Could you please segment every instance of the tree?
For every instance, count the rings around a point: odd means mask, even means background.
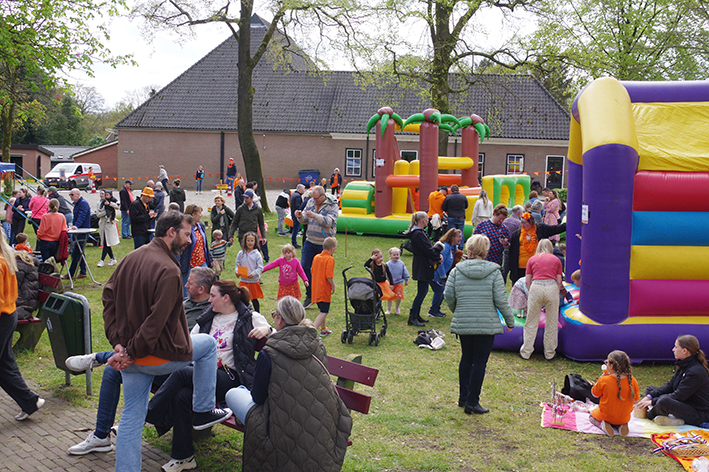
[[[594,78],[608,75],[621,80],[677,80],[704,79],[708,73],[709,49],[706,7],[700,0],[543,0],[535,6],[538,17],[538,29],[525,46],[568,66],[582,86]]]
[[[385,24],[401,23],[405,29],[392,28],[389,36],[380,42],[386,55],[384,62],[376,60],[377,50],[372,50],[373,56],[368,62],[384,64],[375,72],[390,72],[398,81],[403,78],[411,84],[425,84],[433,107],[445,114],[452,113],[449,96],[454,93],[465,93],[471,85],[481,79],[474,72],[476,60],[484,60],[513,71],[529,59],[505,44],[498,48],[477,46],[471,36],[475,27],[474,17],[488,10],[497,10],[509,13],[524,7],[534,0],[426,0],[415,2],[404,0],[385,0],[377,9],[386,15]],[[421,45],[406,39],[417,36],[411,31],[418,31],[421,24],[425,27],[426,43],[423,54],[415,55],[410,52],[421,50]],[[448,133],[442,132],[439,141],[439,153],[447,154]],[[450,80],[450,73],[460,73],[458,82]]]
[[[302,52],[292,43],[287,35],[281,35],[278,29],[286,33],[288,26],[310,21],[321,27],[336,27],[342,29],[353,42],[357,36],[356,19],[362,16],[356,13],[359,7],[355,1],[342,0],[330,2],[319,2],[315,0],[304,0],[292,3],[276,0],[271,4],[272,20],[259,44],[253,48],[251,44],[251,21],[253,13],[253,0],[240,0],[240,12],[233,12],[231,0],[218,0],[201,3],[184,0],[173,0],[166,2],[159,0],[149,0],[136,8],[135,13],[144,17],[152,27],[176,29],[220,22],[227,26],[238,42],[238,68],[237,103],[238,137],[248,179],[256,181],[261,188],[265,188],[259,152],[253,133],[253,103],[254,91],[252,79],[254,70],[267,52],[287,61],[286,51],[303,56]],[[268,203],[264,198],[261,202],[265,211],[269,211]]]
[[[93,27],[91,23],[103,15],[114,16],[125,6],[123,0],[0,0],[2,15],[0,19],[0,114],[2,118],[2,160],[9,163],[12,134],[17,118],[21,121],[34,114],[41,112],[36,105],[26,100],[28,91],[38,91],[40,82],[50,89],[61,83],[59,72],[70,70],[82,70],[91,75],[93,62],[100,61],[115,64],[127,62],[128,58],[119,56],[113,57],[103,43],[108,37],[108,29],[102,25]]]

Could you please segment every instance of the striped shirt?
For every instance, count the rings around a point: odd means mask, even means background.
[[[228,243],[223,239],[220,240],[215,240],[211,243],[210,248],[210,252],[214,260],[226,260],[226,254]]]

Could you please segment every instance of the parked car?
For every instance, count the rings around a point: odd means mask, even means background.
[[[44,184],[47,186],[55,186],[58,188],[84,188],[88,186],[89,182],[89,169],[92,170],[95,176],[95,184],[98,188],[102,182],[102,173],[100,165],[91,163],[62,163],[57,165],[44,177]]]

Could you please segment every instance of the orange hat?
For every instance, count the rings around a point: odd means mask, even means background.
[[[153,189],[149,187],[145,187],[142,192],[141,195],[141,196],[146,195],[151,197],[152,199],[154,196]]]

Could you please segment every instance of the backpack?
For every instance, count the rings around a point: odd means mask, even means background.
[[[42,273],[50,275],[60,280],[55,290],[49,289],[49,290],[45,287],[39,287],[47,291],[52,291],[55,293],[64,293],[64,287],[61,278],[58,265],[53,257],[52,257],[40,263],[38,269],[38,273]]]

